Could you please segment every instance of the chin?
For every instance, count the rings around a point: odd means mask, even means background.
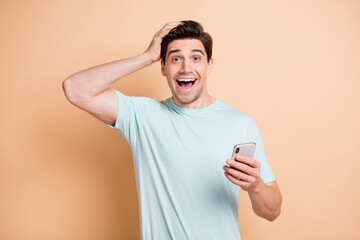
[[[176,100],[182,104],[190,104],[196,101],[197,99],[197,97],[193,96],[182,97],[177,95],[173,96],[177,99]]]

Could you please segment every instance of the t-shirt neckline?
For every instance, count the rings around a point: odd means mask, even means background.
[[[170,102],[170,107],[179,112],[186,113],[191,113],[195,114],[196,113],[205,112],[210,110],[216,106],[219,102],[218,98],[217,100],[216,98],[215,101],[209,105],[203,108],[196,108],[198,109],[190,108],[184,108],[179,106],[175,104],[172,97],[171,96],[168,100],[169,104]]]

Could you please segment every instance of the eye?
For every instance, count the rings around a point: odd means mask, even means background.
[[[180,61],[180,58],[178,57],[174,57],[173,56],[172,61],[176,62]]]
[[[196,61],[198,61],[202,59],[198,56],[194,56],[193,60],[194,59]]]

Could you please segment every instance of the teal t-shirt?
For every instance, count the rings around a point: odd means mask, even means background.
[[[115,90],[118,100],[118,116],[114,128],[126,138],[131,148],[133,156],[140,210],[141,239],[148,240],[167,240],[171,239],[182,240],[190,239],[195,240],[203,239],[212,240],[226,239],[231,240],[240,239],[238,219],[239,186],[232,183],[225,177],[223,169],[226,159],[231,158],[232,151],[235,144],[251,142],[256,142],[255,159],[261,163],[261,171],[260,176],[265,183],[276,180],[267,161],[259,130],[251,117],[237,110],[224,102],[217,100],[209,106],[201,109],[182,108],[174,104],[171,98],[161,102],[153,98],[139,97],[128,97]]]

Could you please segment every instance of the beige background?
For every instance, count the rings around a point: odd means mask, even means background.
[[[61,84],[66,77],[79,70],[106,62],[142,53],[147,47],[154,33],[167,22],[188,19],[199,20],[214,39],[214,70],[209,79],[209,91],[216,97],[253,116],[260,127],[269,159],[283,194],[282,214],[273,224],[254,215],[247,194],[242,192],[239,210],[242,236],[244,240],[360,239],[360,195],[359,191],[360,151],[360,98],[358,93],[360,85],[360,1],[341,0],[271,1],[266,0],[252,1],[225,0],[221,1],[125,1],[107,0],[19,1],[1,0],[0,5],[0,111],[0,240],[92,240],[139,239],[139,216],[134,174],[130,150],[124,138],[113,130],[67,102],[62,91]],[[160,74],[160,64],[155,64],[117,82],[114,87],[128,95],[155,97],[160,100],[167,98],[170,94],[166,81]]]

